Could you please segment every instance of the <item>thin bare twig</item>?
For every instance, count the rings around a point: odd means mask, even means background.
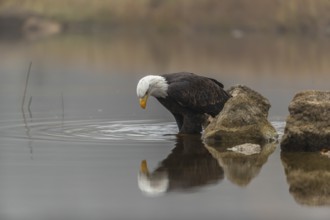
[[[24,90],[22,103],[21,107],[23,112],[26,96],[27,89],[28,85],[28,82],[30,74],[32,63],[31,61],[29,67],[27,74],[25,85],[25,89]]]

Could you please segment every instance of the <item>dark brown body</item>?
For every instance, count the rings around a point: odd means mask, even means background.
[[[166,80],[169,85],[166,98],[157,98],[159,102],[173,114],[177,123],[180,133],[190,133],[188,134],[199,133],[202,131],[202,124],[205,118],[205,114],[211,115],[213,117],[217,115],[222,110],[224,105],[231,96],[223,89],[223,85],[219,82],[213,79],[186,72],[181,72],[179,73],[166,74],[162,75]]]

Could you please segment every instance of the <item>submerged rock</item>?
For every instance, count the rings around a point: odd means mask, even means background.
[[[232,146],[247,143],[262,143],[277,139],[278,135],[275,129],[267,119],[268,115],[268,111],[271,105],[267,99],[255,91],[254,91],[246,86],[239,85],[231,88],[227,91],[233,96],[226,103],[222,111],[211,122],[204,130],[203,137],[206,143],[221,142],[228,146],[228,142]]]
[[[240,153],[246,155],[251,155],[260,153],[261,149],[261,146],[258,144],[244,143],[246,144],[239,145],[229,148],[226,149],[235,152]]]
[[[326,149],[322,149],[320,153],[322,156],[326,156],[326,157],[330,158],[330,150]]]
[[[284,135],[281,141],[281,149],[287,151],[319,151],[323,149],[330,149],[330,91],[304,91],[295,95],[289,106],[289,110],[290,114],[287,119]]]

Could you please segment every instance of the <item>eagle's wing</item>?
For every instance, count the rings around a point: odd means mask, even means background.
[[[177,102],[178,104],[195,112],[206,113],[210,114],[214,116],[219,113],[222,109],[225,103],[230,97],[230,96],[227,92],[223,90],[223,85],[219,82],[213,79],[192,74],[188,73],[181,73],[176,75],[174,74],[166,78],[169,84],[168,91],[168,97]]]

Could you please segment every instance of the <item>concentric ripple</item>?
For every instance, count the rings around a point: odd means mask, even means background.
[[[9,123],[0,122],[0,137],[14,138],[19,139],[47,140],[66,141],[84,141],[100,142],[112,140],[144,140],[144,141],[172,139],[177,132],[176,124],[172,122],[165,122],[149,120],[138,120],[116,121],[94,120],[95,119],[87,120],[64,120],[66,121],[56,120],[45,119],[37,121],[22,123],[17,123],[13,122]]]
[[[0,121],[0,137],[3,138],[24,139],[43,140],[65,141],[100,142],[128,140],[154,141],[169,140],[173,140],[175,135],[178,131],[175,122],[168,122],[153,120],[128,120],[108,121],[99,119],[67,120],[41,118],[23,122],[22,121]],[[272,121],[272,123],[279,135],[279,140],[284,133],[285,121]]]

